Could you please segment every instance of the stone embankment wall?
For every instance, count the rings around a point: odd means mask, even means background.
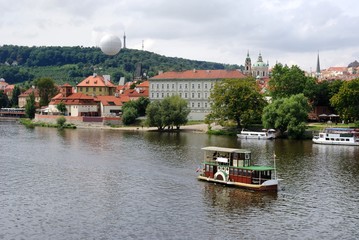
[[[82,126],[84,127],[88,126],[89,127],[99,127],[113,125],[122,125],[122,122],[120,118],[116,117],[80,117],[64,116],[66,120],[66,123],[70,123],[80,127]],[[56,124],[57,119],[61,116],[57,115],[45,115],[35,114],[34,122],[42,122]]]

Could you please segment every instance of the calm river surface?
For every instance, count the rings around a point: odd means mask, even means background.
[[[189,239],[359,239],[359,147],[313,145],[311,141],[291,141],[287,140],[261,141],[238,140],[234,137],[212,136],[195,133],[179,133],[129,132],[113,130],[81,129],[60,131],[56,129],[44,128],[27,129],[18,123],[0,121],[0,239]],[[280,192],[274,194],[253,192],[196,181],[196,170],[202,159],[201,147],[210,145],[251,149],[254,161],[259,164],[272,164],[274,151],[277,156],[278,176],[283,179]]]

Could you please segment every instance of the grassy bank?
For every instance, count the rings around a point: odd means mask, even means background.
[[[40,127],[47,127],[63,129],[67,128],[68,129],[74,129],[77,127],[73,124],[61,123],[54,124],[42,122],[35,122],[30,119],[26,118],[21,118],[20,121],[20,123],[29,128]]]

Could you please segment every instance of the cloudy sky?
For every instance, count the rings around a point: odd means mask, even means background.
[[[359,21],[359,4],[353,0],[292,0],[183,0],[179,1],[159,0],[83,0],[79,1],[69,0],[24,0],[8,1],[0,0],[0,7],[0,45],[8,44],[26,46],[98,46],[101,37],[108,33],[122,37],[125,31],[127,39],[126,44],[128,48],[141,49],[143,40],[145,50],[167,56],[232,64],[243,64],[248,50],[252,59],[252,63],[256,61],[259,53],[263,55],[263,60],[272,66],[277,62],[290,65],[296,64],[306,71],[315,70],[317,55],[319,51],[322,70],[331,66],[346,66],[351,62],[359,59],[359,36],[357,28]]]

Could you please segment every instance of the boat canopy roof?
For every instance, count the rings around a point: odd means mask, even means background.
[[[202,150],[207,151],[216,151],[220,152],[235,153],[251,153],[251,151],[246,149],[241,149],[229,148],[219,147],[209,146],[207,147],[203,147]]]
[[[256,171],[267,171],[276,170],[272,167],[268,166],[260,166],[252,165],[254,166],[242,167],[239,168],[249,170]]]

